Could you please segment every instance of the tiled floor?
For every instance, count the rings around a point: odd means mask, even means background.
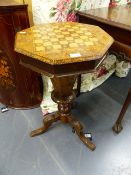
[[[127,78],[123,78],[121,79],[114,76],[112,77],[101,86],[89,93],[86,93],[80,96],[77,100],[77,105],[73,112],[74,116],[80,120],[84,124],[85,132],[91,132],[93,136],[93,140],[97,147],[93,153],[80,141],[76,135],[72,133],[72,130],[69,125],[64,125],[60,123],[55,124],[43,135],[32,138],[29,137],[29,132],[34,129],[40,126],[42,121],[42,114],[40,108],[29,110],[17,110],[9,109],[9,111],[5,113],[0,113],[0,175],[131,175],[131,115],[130,117],[131,108],[128,109],[123,123],[124,129],[119,135],[114,134],[111,129],[120,111],[123,102],[127,93],[127,89],[131,86],[130,73]]]

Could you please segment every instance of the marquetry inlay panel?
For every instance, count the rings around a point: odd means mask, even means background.
[[[17,33],[16,38],[15,47],[15,51],[47,63],[52,65],[59,64],[73,63],[78,62],[87,61],[95,59],[101,58],[108,49],[112,44],[113,42],[113,38],[103,30],[100,27],[96,26],[78,23],[68,22],[64,22],[62,23],[51,23],[34,26],[32,27]]]
[[[9,59],[7,59],[7,57],[2,51],[1,49],[0,51],[0,87],[3,88],[7,89],[12,88],[14,88],[16,86],[15,79],[13,71],[13,64],[11,67],[11,62],[9,65]]]

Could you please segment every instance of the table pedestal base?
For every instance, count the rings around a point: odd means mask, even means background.
[[[93,149],[94,151],[96,147],[94,143],[93,143],[87,138],[85,136],[82,130],[83,130],[83,127],[79,121],[74,119],[70,116],[67,116],[67,121],[73,128],[80,139],[89,149],[93,151]],[[30,136],[32,137],[42,134],[47,131],[50,126],[55,122],[62,119],[60,119],[61,117],[57,114],[59,113],[54,113],[56,114],[49,115],[44,118],[43,122],[44,126],[31,132]]]
[[[30,136],[33,137],[41,134],[47,131],[48,129],[53,123],[58,121],[59,120],[63,122],[64,123],[69,123],[73,128],[76,133],[80,139],[89,149],[93,151],[96,147],[94,143],[91,142],[89,138],[86,138],[82,130],[83,130],[83,127],[79,121],[75,119],[71,116],[71,110],[72,104],[74,100],[75,96],[75,94],[73,90],[73,86],[75,82],[76,78],[75,76],[67,76],[65,77],[55,77],[51,79],[52,82],[54,87],[54,91],[52,92],[51,96],[54,102],[56,102],[58,105],[58,112],[54,113],[56,114],[51,114],[46,116],[43,121],[44,126],[40,128],[31,132]]]

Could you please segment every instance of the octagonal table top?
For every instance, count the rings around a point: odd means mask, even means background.
[[[27,56],[31,57],[42,62],[52,65],[58,65],[72,63],[87,61],[98,59],[102,57],[113,43],[113,38],[98,26],[91,25],[74,22],[64,22],[60,23],[50,23],[38,25],[32,27],[24,30],[16,34],[15,45],[15,51]]]

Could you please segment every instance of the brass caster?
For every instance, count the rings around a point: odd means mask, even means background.
[[[123,128],[121,124],[119,123],[120,124],[116,123],[115,124],[112,128],[113,131],[118,134],[119,133],[121,132]]]

